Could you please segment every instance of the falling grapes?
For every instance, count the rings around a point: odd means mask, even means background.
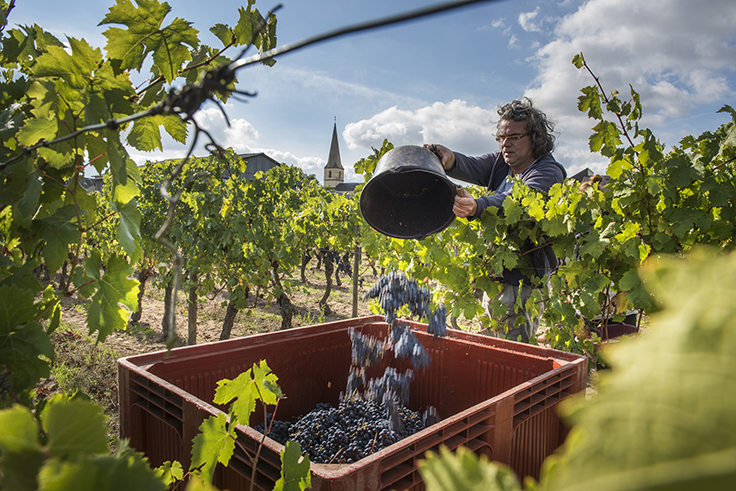
[[[432,314],[429,320],[427,332],[434,335],[434,336],[445,337],[446,333],[446,319],[447,313],[444,304],[438,307]]]
[[[415,280],[407,278],[403,272],[391,272],[380,277],[376,284],[365,294],[364,298],[375,298],[384,312],[386,321],[390,327],[388,339],[382,344],[377,340],[371,340],[372,344],[367,348],[363,339],[352,335],[354,365],[349,373],[346,396],[352,397],[358,395],[366,400],[379,401],[385,406],[390,429],[401,433],[403,426],[401,407],[409,402],[409,385],[413,377],[413,372],[409,370],[403,374],[397,374],[394,368],[388,367],[382,378],[366,381],[365,372],[366,365],[355,360],[367,360],[372,366],[381,360],[386,350],[392,349],[397,358],[408,359],[415,370],[423,370],[430,366],[431,358],[408,324],[399,321],[397,312],[406,305],[413,316],[429,319],[428,332],[436,336],[444,337],[446,333],[446,310],[444,305],[440,305],[433,313],[430,309],[430,292],[428,288],[419,286]],[[436,408],[428,408],[423,419],[432,424],[438,420]],[[365,356],[365,349],[374,349],[372,356]],[[367,388],[361,393],[357,392],[361,386]]]
[[[412,366],[418,369],[424,369],[429,367],[431,360],[423,345],[419,341],[409,326],[400,322],[396,322],[392,329],[393,347],[396,358],[410,359]]]
[[[351,340],[352,350],[352,360],[353,364],[364,368],[367,368],[378,363],[382,359],[385,352],[385,345],[383,341],[368,335],[365,335],[351,327],[348,331]]]
[[[268,436],[283,445],[288,440],[296,440],[309,455],[312,462],[323,463],[353,463],[439,421],[437,409],[430,406],[421,415],[408,409],[409,389],[415,373],[411,368],[400,374],[394,367],[387,367],[382,376],[367,380],[366,369],[381,363],[387,351],[392,350],[396,358],[409,360],[414,370],[424,370],[432,364],[430,356],[413,331],[410,325],[399,320],[397,312],[405,305],[416,318],[428,319],[427,332],[438,338],[446,335],[446,308],[441,304],[433,313],[430,308],[431,292],[400,272],[393,272],[380,277],[376,284],[366,293],[365,298],[376,298],[383,311],[390,330],[386,340],[364,334],[352,327],[348,331],[351,342],[352,363],[348,375],[346,391],[342,394],[338,408],[320,402],[316,408],[293,423],[273,422]],[[263,432],[263,425],[256,430]]]

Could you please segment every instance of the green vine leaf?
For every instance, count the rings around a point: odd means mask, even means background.
[[[192,451],[192,459],[190,470],[200,469],[200,474],[206,481],[211,483],[215,467],[219,462],[226,466],[234,451],[236,435],[234,425],[228,426],[225,413],[220,413],[216,416],[212,416],[204,420],[199,428],[200,432],[193,440]]]
[[[57,395],[45,407],[41,417],[43,424],[48,436],[48,452],[53,457],[68,459],[75,459],[93,454],[103,454],[109,451],[107,440],[104,415],[100,406],[91,401],[76,398],[68,400],[65,396]]]
[[[184,475],[181,463],[177,461],[167,461],[155,469],[157,475],[165,485],[169,486],[177,481],[183,480]]]
[[[108,13],[100,24],[121,24],[126,26],[127,30],[114,27],[107,29],[103,34],[108,40],[106,48],[109,57],[118,61],[121,70],[131,69],[140,70],[147,55],[152,52],[154,65],[169,84],[176,78],[183,64],[191,58],[189,49],[185,45],[196,49],[199,43],[197,30],[193,28],[190,22],[177,18],[168,26],[162,27],[164,19],[171,9],[168,3],[160,3],[156,0],[137,0],[137,7],[127,0],[117,0],[116,5],[110,8]]]
[[[185,491],[220,491],[216,487],[209,482],[205,481],[201,477],[193,474],[190,478]]]
[[[9,379],[15,392],[20,393],[32,389],[41,379],[50,376],[50,368],[48,360],[54,359],[54,350],[48,335],[40,324],[36,322],[31,322],[18,326],[8,333],[0,333],[0,360],[13,372]],[[40,357],[42,354],[47,360]]]
[[[143,118],[135,121],[132,128],[127,137],[127,142],[133,147],[139,150],[144,151],[163,150],[159,128],[159,124],[161,117],[155,116],[153,117]]]
[[[183,144],[186,143],[188,132],[188,125],[177,115],[168,115],[166,116],[162,116],[161,123],[168,134],[177,141]]]
[[[73,461],[68,461],[57,458],[50,458],[41,469],[38,476],[40,490],[66,490],[73,489],[77,491],[118,490],[164,491],[165,487],[163,483],[149,467],[147,459],[141,454],[127,449],[123,451],[118,451],[113,455],[91,455],[84,459],[77,459]]]
[[[32,146],[42,140],[52,141],[55,138],[58,130],[58,124],[55,119],[45,118],[32,118],[34,119],[27,120],[16,136],[20,145]]]
[[[479,457],[476,453],[464,447],[459,447],[454,455],[447,447],[441,446],[439,455],[433,452],[427,452],[424,460],[419,462],[419,471],[428,491],[520,491],[521,488],[515,475],[508,467],[498,464],[491,464],[486,456]]]
[[[38,314],[38,308],[34,303],[34,291],[12,284],[0,286],[0,334],[7,334],[11,332],[18,326],[25,324],[34,320]]]
[[[582,95],[578,97],[578,109],[582,112],[587,112],[589,117],[598,120],[602,119],[602,109],[600,99],[600,94],[597,87],[592,86],[581,89]]]
[[[39,57],[33,68],[33,72],[36,77],[58,77],[64,80],[69,87],[78,90],[84,90],[92,73],[102,61],[101,50],[92,48],[86,41],[73,38],[67,38],[71,49],[71,55],[62,47],[50,46],[45,54]]]
[[[37,477],[38,471],[43,464],[44,458],[41,446],[38,441],[38,427],[29,409],[15,404],[12,408],[0,411],[0,439],[0,453],[2,457],[0,461],[0,484],[3,488],[24,491],[32,491],[38,488]]]
[[[140,228],[141,214],[136,202],[132,200],[123,206],[119,213],[119,224],[117,232],[117,239],[125,252],[131,259],[131,263],[137,262],[142,253],[140,242]]]
[[[644,273],[646,284],[665,309],[652,320],[648,333],[634,342],[620,343],[606,349],[606,359],[613,369],[607,377],[602,376],[597,398],[564,407],[570,420],[577,425],[567,442],[564,453],[548,464],[547,489],[595,490],[696,489],[728,489],[736,478],[736,422],[733,417],[733,409],[736,405],[736,380],[731,375],[736,369],[736,330],[734,324],[736,305],[731,300],[736,294],[736,253],[720,257],[715,250],[695,250],[687,259],[666,257],[651,263]]]
[[[584,59],[582,53],[579,53],[574,56],[572,60],[572,64],[577,68],[579,69],[583,67],[584,63]]]
[[[287,441],[284,449],[281,453],[281,475],[274,485],[273,491],[303,491],[311,488],[311,482],[310,461],[307,453],[303,453],[299,443],[294,441]]]
[[[234,34],[230,27],[224,24],[218,23],[211,27],[210,30],[221,42],[225,46],[229,45],[233,39]]]
[[[32,219],[38,209],[42,188],[42,183],[37,172],[33,172],[28,178],[28,184],[25,193],[18,202],[18,206],[14,209],[13,218],[21,226],[25,228],[30,228]]]
[[[242,373],[234,380],[225,379],[218,382],[218,386],[215,393],[214,402],[218,404],[226,404],[233,400],[238,399],[232,404],[231,411],[235,416],[239,424],[248,425],[250,416],[255,409],[256,400],[262,400],[263,404],[275,405],[283,395],[277,384],[278,377],[272,373],[265,360],[261,360],[260,364],[256,364],[250,369]]]
[[[0,450],[2,450],[3,457],[13,453],[32,452],[41,452],[42,449],[38,441],[38,428],[32,414],[29,409],[20,405],[15,405],[11,408],[0,411],[0,428],[3,428],[3,432],[0,432]],[[0,464],[2,464],[2,459],[0,459]]]
[[[126,327],[129,314],[119,303],[133,310],[137,305],[138,282],[127,278],[132,274],[133,270],[124,257],[114,256],[107,262],[104,275],[100,275],[101,262],[98,254],[94,254],[85,261],[85,272],[89,277],[97,280],[99,285],[98,289],[90,301],[87,318],[90,334],[98,331],[98,340],[102,341],[115,330],[121,330]]]

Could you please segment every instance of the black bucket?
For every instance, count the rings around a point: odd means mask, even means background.
[[[436,155],[423,147],[408,145],[396,147],[388,152],[379,160],[373,176],[362,190],[360,201],[360,209],[363,216],[370,226],[382,234],[392,237],[406,239],[421,239],[444,230],[456,219],[452,210],[456,193],[456,187],[447,177],[440,161]]]

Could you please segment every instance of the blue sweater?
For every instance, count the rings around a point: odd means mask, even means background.
[[[491,191],[497,190],[509,173],[510,168],[504,160],[502,152],[485,154],[479,157],[471,157],[455,152],[455,165],[453,169],[447,172],[448,176],[467,182],[485,187]],[[520,175],[522,181],[531,188],[546,193],[556,183],[562,183],[567,175],[563,166],[556,161],[550,153],[538,159]],[[492,206],[500,207],[506,197],[511,194],[511,190],[494,195],[477,198],[478,209],[476,215],[471,218],[478,218],[487,207]]]
[[[497,191],[509,173],[510,168],[504,160],[501,152],[485,154],[479,157],[469,157],[455,152],[455,167],[446,175],[460,180],[485,187],[491,191]],[[523,262],[512,270],[504,270],[501,275],[504,282],[515,285],[522,281],[529,286],[534,283],[531,278],[541,278],[555,270],[559,264],[550,244],[527,254],[530,265]],[[546,193],[556,183],[562,183],[567,175],[564,167],[555,160],[551,154],[547,154],[538,159],[520,175],[523,182],[531,188]],[[475,219],[489,206],[500,207],[507,196],[511,194],[512,190],[510,187],[507,191],[488,196],[477,198],[478,209],[476,214],[468,219]]]

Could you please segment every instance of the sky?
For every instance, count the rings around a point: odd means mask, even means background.
[[[246,102],[229,101],[225,107],[231,127],[214,104],[205,104],[195,117],[220,145],[244,153],[263,152],[278,161],[299,166],[322,181],[334,124],[338,131],[341,159],[348,182],[363,182],[353,171],[353,163],[372,154],[385,139],[397,146],[437,143],[470,156],[499,150],[494,138],[498,106],[526,95],[555,122],[555,157],[572,175],[586,168],[605,174],[607,159],[589,151],[588,140],[595,122],[576,109],[581,88],[595,84],[590,74],[571,65],[573,56],[581,52],[607,93],[617,89],[626,98],[631,86],[642,96],[643,122],[669,150],[685,136],[715,130],[730,118],[717,110],[726,104],[736,107],[736,2],[730,0],[568,0],[552,1],[510,0],[483,2],[422,19],[333,39],[282,55],[273,67],[250,65],[238,71],[239,89],[259,94]],[[361,23],[444,3],[440,0],[281,0],[283,6],[277,13],[279,46]],[[115,0],[75,0],[74,5],[48,0],[20,0],[8,19],[10,26],[37,24],[61,38],[83,38],[94,47],[104,48],[107,25],[97,26]],[[179,17],[192,22],[204,44],[220,47],[208,28],[218,23],[234,26],[243,0],[169,0],[172,10],[165,23]],[[128,151],[137,162],[185,156],[187,147],[165,137],[163,152]],[[256,6],[263,14],[279,3],[257,0]],[[198,148],[194,154],[204,156],[206,150]]]

